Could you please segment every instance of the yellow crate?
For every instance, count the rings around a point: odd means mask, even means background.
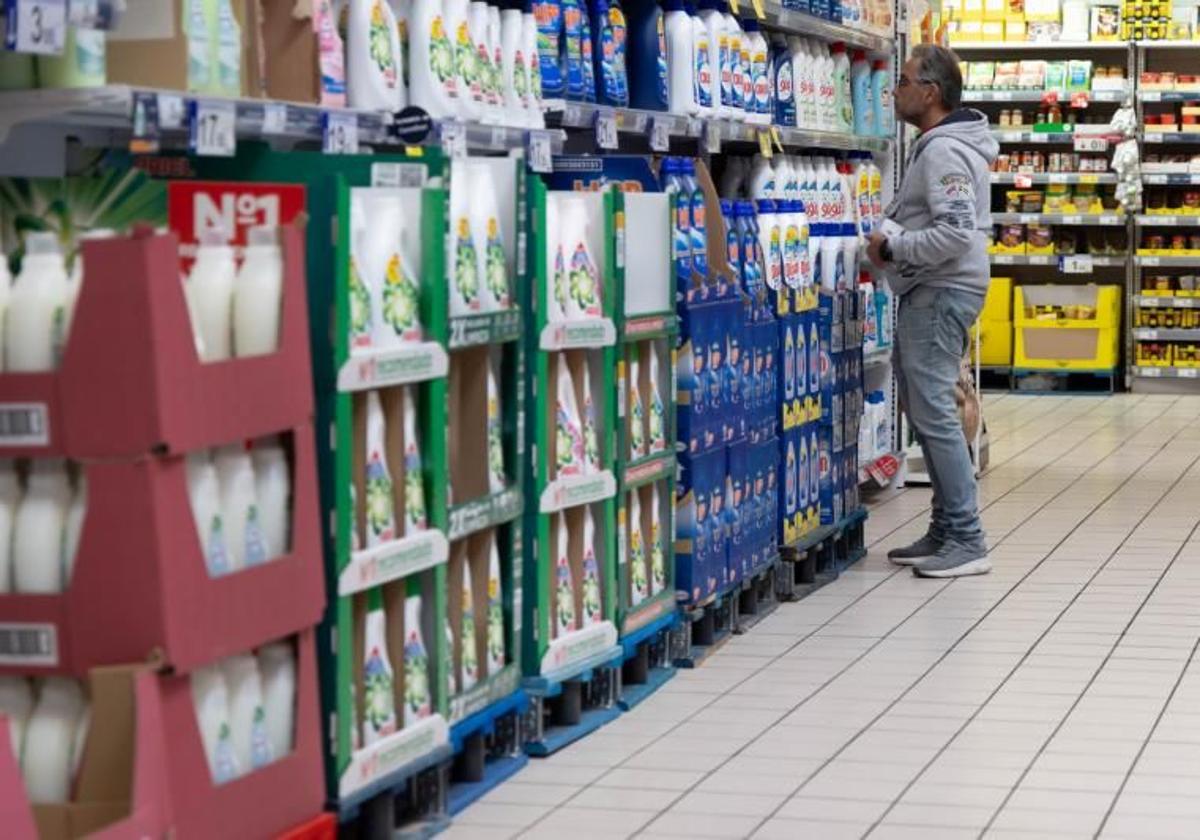
[[[1012,298],[1013,278],[1009,277],[992,276],[990,281],[983,309],[979,316],[979,320],[1004,321],[1012,322]]]
[[[1117,366],[1120,332],[1120,287],[1114,285],[1050,286],[1026,286],[1017,287],[1014,296],[1015,350],[1013,364],[1015,368],[1054,370],[1107,370]],[[1027,307],[1060,307],[1087,306],[1093,309],[1095,317],[1085,319],[1038,320],[1025,311]]]
[[[983,366],[1011,366],[1013,357],[1013,322],[1006,320],[994,320],[982,318],[971,328],[971,339],[980,341],[980,361]]]

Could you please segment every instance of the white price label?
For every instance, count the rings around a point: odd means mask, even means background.
[[[1137,336],[1139,340],[1144,340],[1153,341],[1158,340],[1159,337],[1158,330],[1154,329],[1143,329],[1137,331],[1138,335]]]
[[[1142,257],[1138,260],[1143,266],[1150,267],[1157,267],[1161,265],[1161,260],[1157,257]]]
[[[1018,221],[1023,224],[1036,223],[1042,220],[1040,214],[1019,214]]]
[[[534,130],[529,133],[529,165],[532,171],[542,173],[548,173],[553,170],[552,153],[552,146],[550,136],[547,132]]]
[[[602,149],[616,150],[619,145],[617,123],[615,113],[608,111],[599,111],[596,115],[596,124],[595,129],[597,146]]]
[[[1149,367],[1143,367],[1139,369],[1139,375],[1148,378],[1159,378],[1161,375],[1161,371],[1159,368]]]
[[[196,100],[193,105],[190,132],[190,146],[195,155],[230,157],[236,153],[236,104],[228,101],[218,101]]]
[[[1001,142],[1015,143],[1020,142],[1025,138],[1022,132],[1014,132],[1010,131],[1008,132],[1001,132],[999,138]]]
[[[1102,225],[1118,225],[1121,223],[1119,217],[1114,215],[1101,215],[1098,222]]]
[[[1029,143],[1044,144],[1049,142],[1049,136],[1045,133],[1031,132],[1028,139]]]
[[[462,158],[467,156],[467,141],[465,124],[451,120],[441,124],[441,141],[447,155],[452,158]]]
[[[491,131],[491,148],[497,150],[506,149],[508,145],[508,132],[506,128],[502,126],[494,126]]]
[[[1012,265],[1016,263],[1015,258],[1011,255],[993,255],[992,262],[999,265]]]
[[[262,135],[279,134],[285,133],[287,125],[288,111],[286,104],[274,102],[264,103],[264,113],[261,131]]]
[[[1146,102],[1159,102],[1162,98],[1161,92],[1157,91],[1143,91],[1141,94],[1142,100]]]
[[[7,16],[6,45],[7,49],[18,52],[51,55],[61,54],[65,44],[67,1],[63,0],[6,0],[4,7]]]
[[[703,124],[704,136],[704,147],[706,152],[710,154],[719,154],[721,151],[722,136],[720,123],[715,121],[708,121]]]
[[[323,152],[327,154],[356,154],[358,150],[358,123],[356,115],[336,112],[326,112],[323,116]]]
[[[157,95],[158,122],[160,129],[179,129],[183,127],[186,114],[185,104],[183,98],[177,94],[161,93]]]
[[[651,121],[650,144],[651,150],[657,152],[665,152],[669,151],[670,141],[670,124],[665,120],[660,118],[656,118]]]
[[[53,624],[0,623],[0,664],[6,665],[54,667],[59,664],[59,655],[57,641],[57,627]]]
[[[1177,226],[1179,223],[1179,219],[1174,216],[1163,216],[1159,217],[1152,217],[1152,219],[1146,222],[1147,225],[1160,226]]]
[[[1196,378],[1200,377],[1200,369],[1194,368],[1176,368],[1177,376],[1181,378]]]
[[[1082,224],[1082,216],[1078,215],[1064,215],[1062,218],[1062,224],[1071,225],[1075,225]]]
[[[1092,136],[1075,134],[1073,138],[1073,146],[1075,151],[1087,153],[1105,153],[1108,149],[1108,138],[1101,136]]]
[[[994,101],[1010,101],[1012,98],[1012,92],[1008,91],[992,91],[989,97],[985,96],[985,98],[989,98]]]
[[[1060,259],[1060,270],[1065,274],[1088,274],[1092,273],[1094,269],[1092,257],[1089,255],[1075,255],[1071,256],[1065,256]]]
[[[1014,175],[1013,182],[1018,189],[1027,189],[1033,186],[1033,179],[1032,175],[1023,173],[1018,173]]]
[[[1067,184],[1070,180],[1070,175],[1065,173],[1049,173],[1047,177],[1047,183],[1052,184]]]

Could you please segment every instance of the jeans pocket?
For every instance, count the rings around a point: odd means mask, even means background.
[[[961,359],[967,351],[969,342],[969,329],[975,317],[970,312],[971,306],[961,305],[951,293],[940,295],[937,301],[931,326],[935,347],[957,359]]]

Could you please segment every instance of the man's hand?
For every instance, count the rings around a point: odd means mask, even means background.
[[[867,253],[872,264],[879,268],[884,268],[887,264],[882,255],[881,251],[883,244],[887,241],[885,236],[879,231],[874,231],[869,235]]]

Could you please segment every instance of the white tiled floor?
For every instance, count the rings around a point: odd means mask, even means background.
[[[950,838],[1200,838],[1200,534],[1200,398],[1120,395],[1113,398],[1004,396],[987,401],[993,464],[980,489],[995,571],[988,576],[945,582],[922,580],[886,564],[885,548],[918,535],[925,523],[929,490],[910,487],[874,503],[868,527],[871,555],[834,583],[801,602],[783,605],[746,635],[734,638],[700,669],[682,672],[645,703],[569,749],[530,766],[460,816],[444,838],[598,838],[645,837],[919,840]]]

